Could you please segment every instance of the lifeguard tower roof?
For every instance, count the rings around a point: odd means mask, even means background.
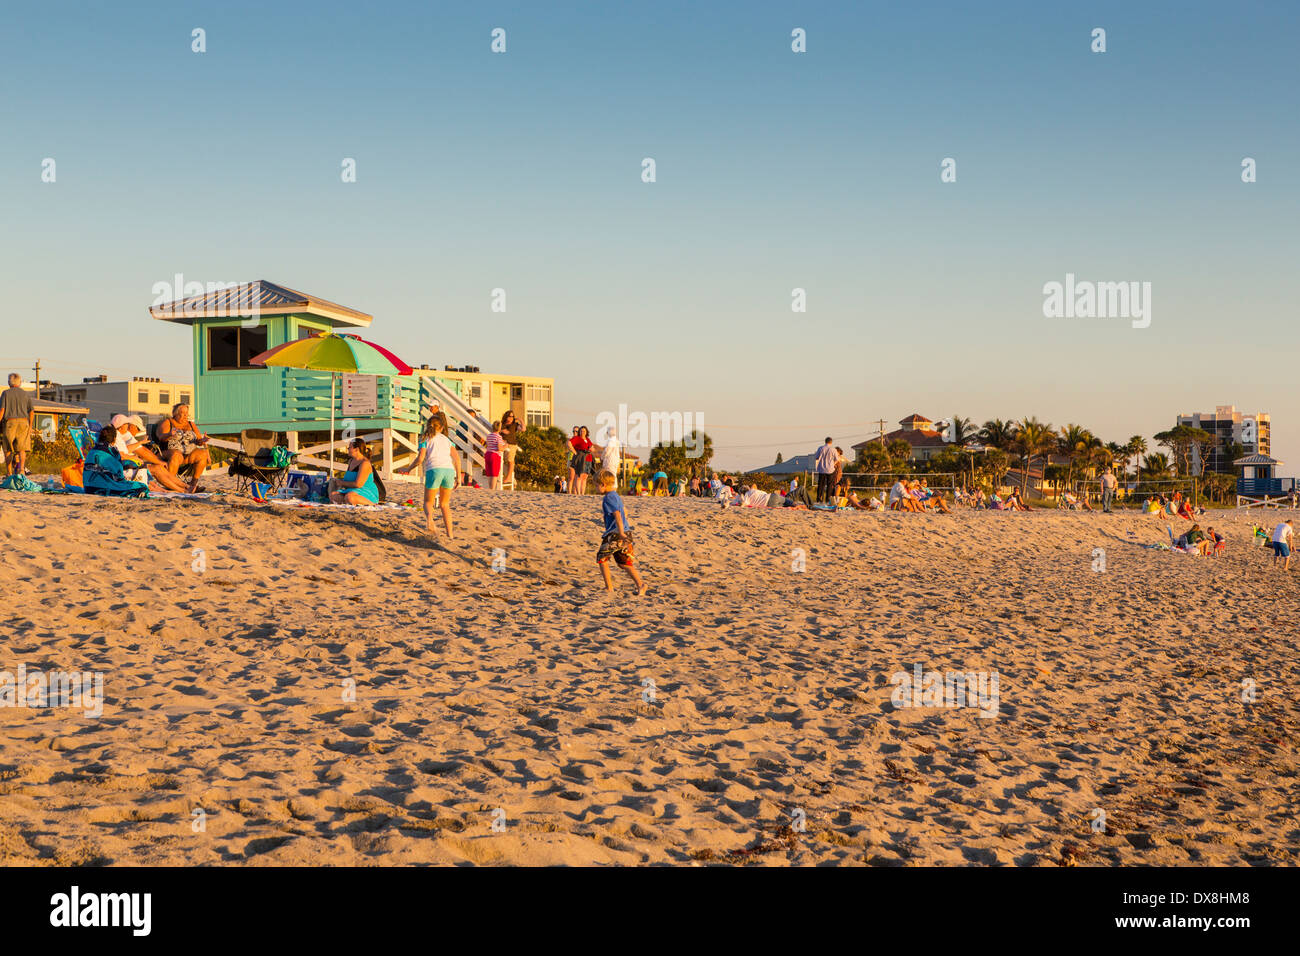
[[[264,280],[259,280],[213,290],[149,308],[151,316],[156,319],[192,325],[205,319],[238,318],[250,316],[295,315],[309,315],[327,321],[331,327],[369,327],[373,320],[371,315]]]

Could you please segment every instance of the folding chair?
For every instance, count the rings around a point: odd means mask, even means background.
[[[246,429],[241,432],[241,448],[228,468],[228,474],[236,479],[235,493],[245,493],[250,491],[253,482],[268,485],[267,494],[274,494],[284,484],[290,467],[288,463],[281,465],[275,465],[275,450],[279,443],[279,434],[265,429]]]

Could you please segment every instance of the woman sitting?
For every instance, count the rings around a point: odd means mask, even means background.
[[[121,458],[115,446],[118,440],[118,430],[110,425],[101,429],[94,447],[86,454],[83,472],[83,489],[85,493],[109,496],[136,497],[148,497],[148,486],[141,482],[130,481],[126,479]]]
[[[843,479],[837,489],[835,501],[838,508],[869,510],[867,506],[861,502],[856,493],[852,491],[848,479]]]
[[[923,510],[916,498],[912,495],[909,483],[899,478],[891,488],[889,506],[891,510],[898,510],[910,512],[918,512]]]
[[[378,487],[374,478],[373,467],[370,462],[368,445],[362,438],[356,438],[349,445],[349,469],[341,479],[334,479],[330,481],[329,496],[331,502],[337,504],[364,505],[377,505],[379,500]]]
[[[1203,556],[1207,555],[1213,544],[1195,522],[1192,527],[1183,535],[1177,539],[1177,546],[1190,553],[1194,552]]]
[[[171,416],[159,423],[157,430],[160,441],[165,444],[163,458],[173,476],[177,476],[182,468],[188,466],[192,467],[192,476],[187,490],[193,494],[200,489],[199,480],[209,464],[209,453],[207,447],[209,439],[190,418],[190,406],[182,402],[173,406]]]

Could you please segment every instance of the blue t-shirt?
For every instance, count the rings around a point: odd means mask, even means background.
[[[604,519],[605,534],[619,530],[615,515],[622,514],[624,529],[631,530],[621,497],[616,491],[609,491],[603,496],[602,505],[602,511]]]

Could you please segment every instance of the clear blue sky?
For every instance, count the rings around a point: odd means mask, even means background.
[[[871,421],[913,413],[1080,422],[1111,441],[1170,427],[1176,413],[1227,404],[1273,413],[1276,454],[1300,472],[1295,279],[1300,198],[1300,5],[1289,3],[914,4],[812,3],[8,3],[0,15],[0,221],[6,308],[0,368],[24,369],[38,356],[57,381],[100,372],[190,378],[187,332],[148,319],[152,285],[179,272],[196,281],[268,279],[374,313],[370,336],[414,363],[459,364],[556,378],[559,424],[593,423],[598,411],[617,408],[702,412],[723,466],[752,466],[811,450],[827,432],[846,445],[867,435]],[[1153,324],[1143,330],[1121,320],[1044,319],[1042,285],[1065,276],[1153,283]],[[791,288],[807,289],[808,313],[791,314]],[[357,159],[358,183],[339,182],[342,158]],[[492,288],[507,289],[508,313],[489,312]],[[489,52],[492,28],[507,29],[507,54]],[[939,183],[942,158],[957,159],[957,183]],[[1241,183],[1240,161],[1257,159],[1258,183]],[[790,52],[792,28],[807,30],[808,53]],[[1090,52],[1092,28],[1107,29],[1107,53]],[[40,183],[42,158],[57,160],[57,183]],[[192,28],[207,30],[207,53],[190,52]],[[657,160],[657,183],[640,181],[645,156]]]

